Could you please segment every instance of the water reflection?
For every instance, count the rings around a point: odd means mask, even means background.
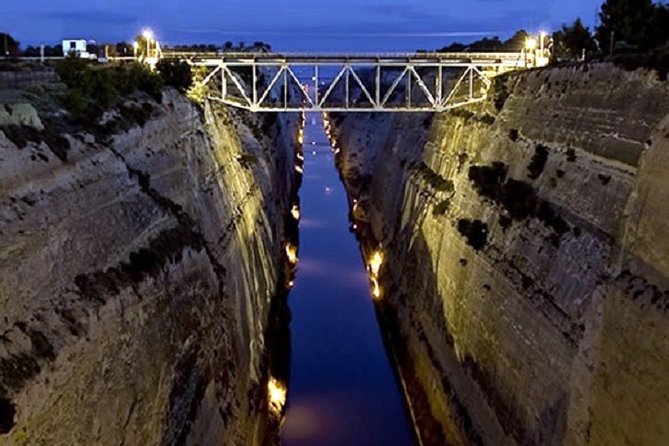
[[[373,307],[369,279],[354,237],[349,231],[347,201],[332,160],[331,151],[320,116],[315,115],[307,121],[304,137],[305,148],[316,151],[317,156],[306,156],[300,204],[301,221],[299,270],[289,300],[292,313],[292,361],[287,413],[282,432],[282,443],[288,446],[321,445],[411,445],[411,436],[400,392],[384,349]]]
[[[332,227],[332,223],[326,220],[322,220],[309,218],[303,218],[300,223],[300,230],[323,229],[330,228]]]

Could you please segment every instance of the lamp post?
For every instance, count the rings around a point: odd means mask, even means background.
[[[543,58],[544,55],[544,48],[545,50],[544,42],[547,35],[544,31],[540,32],[540,53]]]
[[[533,56],[532,61],[533,65],[536,65],[536,53],[537,43],[536,39],[532,37],[528,37],[525,43],[526,59],[526,68],[527,66],[527,54],[531,52],[532,52],[534,57]]]
[[[148,28],[143,31],[143,36],[147,43],[147,52],[146,56],[147,58],[151,57],[151,44],[154,39],[154,34],[152,30]]]

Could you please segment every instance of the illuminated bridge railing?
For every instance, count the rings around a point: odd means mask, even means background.
[[[195,81],[208,87],[208,99],[255,112],[289,111],[300,112],[439,112],[476,103],[485,100],[494,76],[507,71],[526,69],[538,66],[534,57],[525,53],[401,53],[367,54],[209,53],[165,52],[164,57],[182,59],[205,72]]]

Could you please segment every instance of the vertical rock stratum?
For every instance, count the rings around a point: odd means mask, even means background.
[[[103,116],[105,135],[76,132],[49,136],[30,104],[0,106],[0,276],[0,445],[102,445],[261,444],[266,431],[270,310],[285,284],[285,222],[297,189],[294,161],[298,119],[293,115],[252,115],[207,105],[203,113],[174,91],[165,91],[161,104],[139,95]]]
[[[342,151],[337,160],[353,206],[352,215],[361,231],[364,250],[381,249],[385,257],[379,276],[383,292],[379,309],[388,337],[394,340],[394,351],[423,444],[554,445],[663,445],[669,440],[669,84],[648,71],[627,72],[606,64],[544,69],[499,77],[487,103],[436,115],[332,115],[333,135]]]

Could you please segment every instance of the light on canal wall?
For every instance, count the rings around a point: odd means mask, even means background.
[[[373,254],[368,263],[368,268],[370,276],[370,280],[372,285],[372,294],[375,300],[381,300],[381,290],[378,279],[380,269],[383,263],[383,256],[382,252],[377,250]]]
[[[292,265],[296,265],[298,262],[297,252],[297,248],[289,243],[290,244],[287,244],[285,249],[287,257],[289,261]]]
[[[299,220],[300,218],[300,210],[298,206],[298,205],[294,204],[291,210],[291,214],[295,220]]]
[[[268,383],[268,402],[270,411],[278,416],[282,414],[286,403],[287,391],[286,387],[280,382],[274,378],[271,377]]]

